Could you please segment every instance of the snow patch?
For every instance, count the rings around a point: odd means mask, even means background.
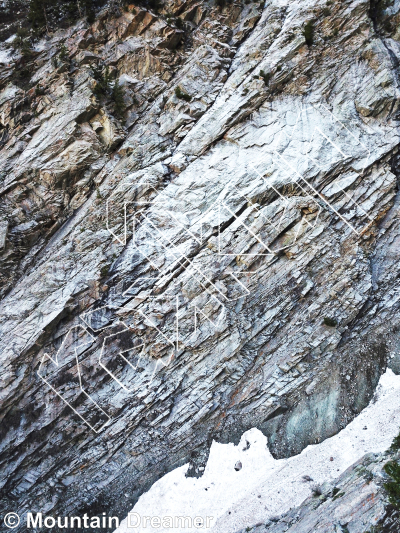
[[[0,64],[5,65],[7,65],[11,63],[12,61],[12,54],[10,50],[6,49],[0,49]]]
[[[300,504],[311,492],[311,485],[335,479],[345,470],[368,452],[385,452],[400,429],[400,376],[396,376],[390,369],[381,378],[374,399],[348,426],[336,435],[317,445],[310,445],[298,455],[287,459],[275,460],[268,450],[267,439],[260,431],[254,428],[244,433],[238,446],[213,442],[204,475],[198,479],[185,477],[188,465],[183,466],[169,473],[156,482],[149,491],[141,496],[132,511],[142,516],[167,516],[214,517],[211,528],[173,528],[174,533],[232,533],[242,528],[266,521],[268,517],[279,515]],[[115,533],[141,533],[170,532],[172,529],[145,527],[131,528],[125,519]],[[239,471],[234,469],[238,460],[243,464]],[[302,476],[309,476],[314,481],[306,481]]]

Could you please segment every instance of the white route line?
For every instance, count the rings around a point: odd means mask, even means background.
[[[126,188],[134,186],[132,183],[127,183],[125,184],[121,184],[111,195],[106,201],[106,228],[113,237],[121,244],[125,246],[127,242],[127,206],[130,205],[146,206],[159,203],[159,201],[150,200],[144,201],[124,201],[123,208],[124,218],[123,240],[120,239],[112,230],[109,226],[110,214],[110,202],[112,202],[114,196],[118,193],[122,193],[121,187]],[[149,191],[151,189],[157,193],[153,186],[153,183],[145,182],[136,185],[136,190],[138,191],[142,188],[144,188],[144,193]]]
[[[111,420],[110,416],[103,410],[83,388],[82,379],[77,351],[79,347],[92,343],[96,340],[83,325],[71,327],[56,354],[55,359],[45,353],[39,366],[38,375],[95,433],[99,433]],[[200,224],[200,237],[196,236],[171,210],[165,212],[189,237],[199,244],[203,244],[203,229],[205,216],[217,208],[218,214],[218,255],[237,257],[267,256],[272,258],[280,250],[292,246],[297,240],[301,227],[299,222],[293,243],[277,250],[272,250],[227,204],[227,191],[231,196],[233,191],[247,201],[248,205],[278,232],[292,200],[283,195],[250,163],[251,167],[261,179],[263,184],[275,191],[283,205],[278,209],[277,214],[283,207],[283,212],[276,225],[238,189],[236,184],[221,192],[220,197],[201,216],[195,225]],[[42,368],[46,360],[50,360],[59,368],[58,357],[71,331],[80,327],[92,340],[74,347],[80,389],[99,411],[107,417],[107,421],[98,430],[66,400],[55,389],[41,374]],[[130,215],[133,219],[132,245],[161,275],[161,271],[135,242],[136,223],[156,241],[166,253],[175,259],[167,268],[168,273],[157,277],[140,277],[121,294],[125,296],[139,281],[151,281],[168,283],[174,275],[173,270],[178,263],[194,279],[200,284],[210,297],[203,309],[214,299],[223,311],[225,307],[221,300],[232,302],[243,296],[236,298],[228,298],[172,241],[166,234],[162,233],[142,209]],[[157,331],[159,337],[165,340],[172,348],[166,363],[160,358],[156,360],[148,387],[152,382],[159,366],[167,367],[180,348],[179,342],[185,345],[184,341],[179,339],[179,322],[180,318],[179,296],[176,294],[175,341],[163,333],[147,314],[140,309],[129,308],[129,302],[123,306],[104,306],[79,315],[84,324],[96,333],[121,325],[124,329],[104,337],[99,356],[99,365],[126,391],[133,392],[103,364],[107,341],[130,330],[134,336],[133,328],[118,318],[117,322],[107,319],[107,325],[95,329],[88,320],[89,316],[106,308],[111,312],[121,310],[138,314]],[[313,187],[305,177],[294,168],[284,155],[275,149],[270,152],[271,165],[275,165],[289,178],[290,183],[302,190],[306,199],[313,201],[317,208],[317,215],[312,224],[303,216],[300,222],[306,223],[310,227],[314,229],[323,207],[316,201],[315,195],[331,210],[354,232],[359,236],[364,232],[366,228],[359,232],[336,210],[326,198]],[[233,254],[223,253],[221,246],[221,208],[226,210],[238,223],[260,245],[269,253],[244,253],[245,247],[242,252]],[[110,226],[112,210],[111,205],[116,195],[123,192],[120,185],[106,201],[106,229],[122,245],[126,246],[128,237],[127,206],[147,207],[161,204],[164,197],[168,197],[155,189],[153,183],[145,182],[136,185],[131,183],[122,184],[122,188],[133,188],[132,195],[154,193],[156,197],[150,200],[123,201],[123,238],[118,237]],[[318,108],[323,120],[326,120],[320,109],[324,109],[333,121],[338,124],[367,152],[366,162],[359,176],[363,175],[370,156],[370,151],[323,103],[302,108],[298,113],[291,133],[282,128],[278,140],[284,135],[289,139],[293,139],[296,129],[300,123],[302,114]],[[133,370],[137,370],[140,361],[144,358],[146,345],[143,341],[132,348],[120,352],[116,355],[121,357]],[[322,136],[343,158],[347,157],[343,150],[318,125],[313,128],[311,137],[307,142],[310,148],[316,141],[316,134]],[[198,305],[188,302],[188,306],[194,310],[194,334],[198,332],[198,320],[201,315],[216,329],[216,324]],[[237,271],[228,273],[248,295],[250,291],[236,276],[242,274],[256,274],[259,270],[254,271]],[[354,206],[362,212],[371,221],[366,227],[373,222],[372,217],[337,183],[338,188]],[[307,153],[303,154],[295,150],[297,161],[310,160],[322,171],[322,165]],[[122,354],[141,349],[135,366]],[[155,300],[158,296],[144,295],[144,299]],[[293,180],[287,169],[289,168],[298,178]],[[147,345],[148,350],[160,340]],[[210,291],[210,286],[215,290],[219,297]],[[164,294],[171,289],[167,288]],[[301,181],[308,189],[303,187]]]
[[[275,154],[282,159],[285,163],[293,172],[297,174],[298,177],[306,183],[306,184],[328,207],[330,209],[348,226],[351,230],[359,236],[364,232],[371,223],[359,233],[332,205],[332,204],[323,197],[303,176],[294,168],[291,165],[285,158],[276,151],[275,150]]]
[[[104,337],[99,357],[99,366],[103,368],[123,389],[129,392],[134,392],[127,388],[106,366],[102,361],[104,350],[107,340],[122,334],[128,331],[132,331],[133,330],[122,321],[117,322],[119,323],[109,327],[115,327],[121,324],[126,327],[125,329]],[[137,366],[132,365],[128,359],[123,355],[123,353],[134,350],[138,348],[142,347],[141,355],[140,355],[139,361],[143,352],[144,347],[144,343],[142,343],[137,346],[131,348],[120,352],[116,355],[122,357],[126,362],[133,370],[137,370]]]
[[[222,205],[247,231],[253,238],[257,240],[259,244],[261,244],[264,248],[268,250],[268,254],[262,253],[253,253],[249,254],[241,252],[233,254],[231,253],[225,253],[221,252],[221,246],[220,235],[221,237],[220,228],[220,222],[218,229],[218,255],[225,256],[231,256],[235,257],[242,256],[259,256],[257,255],[263,256],[268,255],[266,256],[274,255],[274,252],[248,227],[244,222],[240,220],[238,216],[223,202]],[[220,211],[221,205],[219,207],[219,221],[221,221]]]
[[[358,139],[343,123],[340,119],[338,119],[324,104],[321,103],[317,104],[311,104],[310,106],[303,108],[299,111],[294,125],[291,134],[287,133],[285,130],[281,129],[281,134],[285,134],[289,139],[293,138],[294,132],[300,119],[301,114],[311,109],[315,109],[321,107],[329,114],[334,121],[341,125],[342,128],[344,129],[355,139],[356,143],[362,146],[368,154],[366,158],[366,163],[363,168],[361,174],[363,174],[370,156],[370,151],[365,144]],[[316,129],[321,132],[321,134],[325,136],[320,129],[316,126],[313,131],[310,141],[311,143]],[[334,145],[333,141],[326,137],[331,144]],[[345,158],[347,156],[341,152]],[[321,112],[319,113],[323,116]]]
[[[224,300],[228,301],[232,301],[231,299],[227,298],[209,278],[197,267],[195,265],[187,256],[182,253],[170,239],[170,238],[160,232],[160,231],[146,215],[145,218],[146,222],[159,234],[159,238],[153,234],[153,238],[157,240],[163,248],[170,251],[170,249],[174,250],[178,257],[176,261],[178,263],[185,268],[186,271],[190,274],[189,268],[184,264],[186,263],[202,278],[206,280],[220,295]],[[166,244],[164,243],[163,239],[167,241],[171,248],[167,248]],[[204,286],[202,282],[197,278],[193,277],[200,283]],[[183,264],[181,263],[183,260]]]
[[[373,221],[373,220],[359,204],[349,196],[343,188],[337,183],[339,190],[371,221],[359,232],[338,212],[328,200],[317,191],[303,175],[298,172],[284,156],[275,149],[274,151],[269,153],[272,157],[272,162],[277,164],[290,180],[291,178],[287,170],[283,168],[279,160],[281,160],[310,188],[323,202],[331,210],[355,233],[360,236],[366,231]],[[280,137],[284,135],[289,139],[293,139],[295,131],[300,121],[301,115],[310,109],[314,109],[317,107],[321,107],[327,111],[331,118],[347,131],[350,136],[367,152],[366,162],[359,176],[363,174],[370,156],[370,152],[366,146],[328,109],[322,104],[317,104],[316,106],[308,107],[299,111],[294,125],[290,134],[281,128]],[[345,153],[341,150],[339,146],[317,126],[315,126],[308,144],[312,146],[316,131],[336,150],[340,153],[343,158],[347,157]],[[305,157],[311,160],[322,170],[322,166],[316,160],[310,157],[307,153],[303,154],[295,150],[298,161]],[[291,180],[291,183],[295,183],[306,193],[309,198],[313,198],[310,194],[306,192],[299,182]],[[253,165],[249,164],[255,172],[266,181]],[[273,155],[277,156],[278,161],[274,161]]]
[[[194,332],[197,333],[197,318],[198,314],[200,314],[213,325],[214,328],[216,328],[216,324],[199,308],[195,305],[194,308],[194,321],[195,327]]]
[[[306,197],[310,198],[314,203],[318,211],[317,215],[313,224],[310,223],[304,215],[301,220],[301,221],[306,223],[310,228],[314,228],[317,223],[321,211],[321,207],[310,194],[305,191],[301,185],[296,182],[290,182],[297,185],[304,191],[307,196]],[[268,188],[272,188],[282,199],[286,200],[285,212],[290,202],[286,197],[282,196],[276,188],[272,184],[268,183],[267,179],[262,176],[254,166],[250,162],[250,165],[260,178],[264,181]],[[288,245],[273,251],[273,254],[275,254],[279,251],[286,249],[292,246],[297,240],[298,235],[300,231],[300,223],[295,236],[295,237],[292,243]],[[280,220],[277,228],[271,223],[278,231],[278,227],[279,228],[284,215],[284,213]]]
[[[55,360],[47,353],[43,355],[37,374],[63,402],[71,408],[76,415],[80,418],[96,433],[98,433],[110,422],[111,418],[94,400],[83,388],[79,362],[77,351],[78,348],[93,343],[90,341],[77,345],[74,349],[79,381],[79,385],[81,392],[107,417],[107,421],[98,429],[91,425],[89,421],[74,408],[41,374],[42,367],[46,359],[51,360],[58,369],[60,365],[58,359],[59,353],[63,348],[67,338],[72,330],[80,328],[95,341],[95,339],[81,324],[70,328],[65,337],[60,347],[56,353]]]

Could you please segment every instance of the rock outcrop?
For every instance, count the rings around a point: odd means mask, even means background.
[[[358,0],[303,2],[270,0],[260,3],[167,0],[158,11],[134,4],[122,10],[107,5],[92,24],[82,21],[38,40],[29,54],[10,50],[8,42],[1,45],[0,150],[1,345],[0,406],[0,514],[12,510],[64,515],[103,512],[124,517],[141,493],[164,473],[191,460],[190,475],[201,475],[212,439],[237,442],[244,431],[256,426],[268,436],[275,457],[286,457],[341,430],[368,402],[386,365],[399,372],[399,131],[399,4]]]

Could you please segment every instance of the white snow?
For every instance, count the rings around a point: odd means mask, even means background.
[[[10,50],[6,49],[0,49],[0,64],[2,64],[6,65],[12,62],[12,55]]]
[[[202,478],[185,478],[188,464],[169,473],[155,483],[147,493],[143,494],[131,512],[137,513],[141,516],[167,516],[214,517],[210,528],[173,528],[174,533],[192,533],[196,532],[231,533],[259,522],[265,522],[268,517],[279,515],[298,505],[309,495],[311,484],[332,480],[368,452],[383,452],[389,447],[394,437],[399,433],[400,421],[400,376],[396,376],[390,369],[381,378],[374,400],[342,431],[318,445],[310,445],[300,454],[287,459],[275,460],[268,450],[266,437],[257,429],[252,429],[244,433],[238,446],[213,442],[208,462]],[[124,519],[116,533],[129,533],[172,532],[169,528],[153,528],[148,521],[146,527],[131,528]],[[235,471],[234,466],[240,460],[243,466],[240,471]],[[306,482],[301,478],[305,475],[310,476],[314,482]],[[246,441],[251,445],[246,450]]]

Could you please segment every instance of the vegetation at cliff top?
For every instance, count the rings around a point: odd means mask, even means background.
[[[385,464],[384,471],[394,480],[383,484],[385,489],[388,494],[390,503],[396,508],[400,509],[400,465],[396,461],[392,460]]]
[[[333,319],[325,316],[323,320],[325,325],[329,327],[336,327],[337,325],[337,324],[336,320]]]
[[[400,432],[394,439],[390,447],[391,452],[392,451],[396,451],[400,450]]]
[[[28,21],[30,22],[32,30],[35,35],[40,35],[45,32],[48,33],[62,27],[67,27],[72,24],[77,20],[81,18],[85,18],[90,22],[94,22],[96,10],[105,4],[105,0],[30,0],[28,6]]]
[[[110,98],[114,104],[114,109],[115,115],[121,119],[125,110],[124,93],[123,87],[119,85],[118,80],[114,80],[110,72],[109,67],[103,68],[99,65],[94,65],[91,70],[91,73],[96,83],[93,89],[93,94],[98,98]]]
[[[308,21],[310,22],[307,22],[304,28],[303,33],[305,40],[308,46],[312,45],[314,41],[314,25],[312,21]]]
[[[191,101],[192,97],[183,91],[182,90],[180,86],[177,86],[175,89],[175,94],[177,97],[178,98],[184,100],[188,102]]]

